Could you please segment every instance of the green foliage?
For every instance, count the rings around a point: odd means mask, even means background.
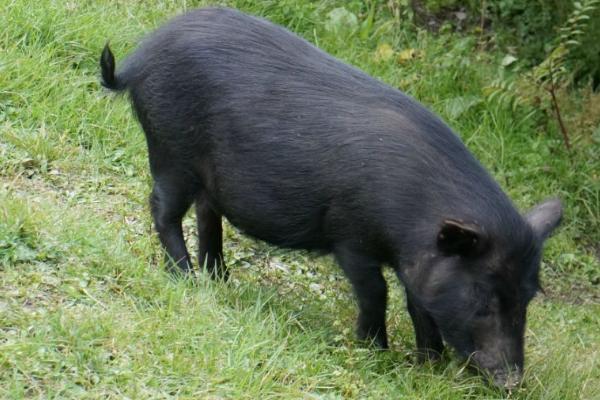
[[[521,59],[530,65],[535,65],[550,58],[563,58],[577,80],[590,77],[600,84],[600,45],[597,39],[600,35],[600,11],[597,0],[572,1],[556,0],[529,1],[517,0],[489,0],[488,5],[488,14],[493,21],[493,28],[496,32],[499,44],[504,47],[515,47]],[[555,51],[560,44],[568,50],[568,55],[563,50]]]
[[[485,87],[484,92],[487,96],[487,101],[498,104],[505,107],[510,108],[513,112],[527,104],[527,99],[518,94],[516,87],[516,81],[502,78],[493,81],[487,86]]]
[[[486,2],[488,15],[492,19],[494,32],[500,34],[498,38],[501,46],[517,46],[521,57],[534,63],[540,62],[545,56],[549,43],[555,36],[555,30],[566,18],[572,6],[572,2],[568,0],[542,0],[538,1],[518,0],[490,0]]]
[[[600,37],[600,1],[595,0],[574,1],[574,9],[567,20],[559,31],[558,42],[563,44],[568,50],[567,63],[575,81],[582,80],[587,77],[591,78],[595,87],[600,86],[600,40],[597,39]]]
[[[559,86],[567,83],[573,79],[576,72],[577,60],[576,54],[581,52],[589,23],[590,19],[599,10],[600,0],[585,0],[582,2],[574,2],[574,8],[566,22],[559,30],[559,34],[552,43],[552,47],[547,57],[538,65],[532,71],[534,79],[541,84],[550,81],[551,84]]]
[[[418,7],[419,5],[423,7],[428,11],[435,14],[445,11],[454,11],[462,9],[476,14],[480,10],[482,6],[488,4],[478,0],[406,0],[412,3],[413,7]]]
[[[475,29],[480,29],[488,21],[492,23],[489,38],[501,48],[516,52],[521,63],[531,67],[539,64],[550,55],[560,42],[571,49],[565,60],[575,82],[587,83],[587,79],[592,79],[595,87],[600,86],[600,40],[600,8],[596,0],[541,0],[537,1],[521,0],[471,0],[467,1],[445,0],[414,0],[409,3],[416,9],[423,9],[432,16],[451,21],[455,16],[451,11],[465,10]]]
[[[441,11],[445,8],[455,8],[461,5],[462,2],[458,0],[424,0],[423,2],[426,9],[434,13],[437,13]]]
[[[518,92],[515,87],[517,82],[511,78],[499,78],[487,87],[488,100],[492,101],[496,100],[511,107],[514,111],[517,107],[527,104],[536,104],[531,98],[538,99],[549,95],[549,102],[537,102],[537,110],[544,110],[545,104],[550,104],[551,112],[555,117],[567,148],[570,149],[570,135],[563,119],[559,104],[557,92],[561,89],[570,85],[576,77],[576,57],[572,56],[584,46],[580,38],[585,37],[585,32],[592,15],[597,11],[600,0],[587,0],[582,3],[574,2],[574,9],[565,23],[559,30],[559,34],[554,40],[550,51],[545,59],[526,73],[527,78],[537,86],[532,88],[524,95]],[[502,67],[508,67],[516,61],[516,57],[507,54],[502,62]]]

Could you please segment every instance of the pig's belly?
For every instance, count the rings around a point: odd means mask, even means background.
[[[286,181],[282,178],[283,182],[279,186],[272,181],[266,182],[260,179],[250,180],[235,180],[231,182],[221,182],[218,187],[218,193],[211,196],[215,201],[215,207],[237,228],[247,234],[275,245],[285,247],[315,250],[329,250],[331,238],[328,232],[327,217],[330,205],[324,193],[316,191],[312,188],[304,187],[297,182]]]

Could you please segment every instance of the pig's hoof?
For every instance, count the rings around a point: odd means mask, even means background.
[[[182,269],[177,266],[168,266],[167,270],[171,278],[172,279],[176,281],[179,280],[190,280],[195,279],[195,274],[193,269],[191,268]]]
[[[416,353],[417,357],[417,362],[421,364],[431,363],[439,361],[442,357],[442,353],[443,352],[432,349],[417,349]]]
[[[380,350],[386,350],[389,348],[387,339],[387,335],[380,333],[380,330],[374,330],[376,332],[374,335],[372,332],[373,330],[363,329],[359,328],[357,333],[359,340],[363,341],[369,345],[371,345]]]
[[[229,273],[228,269],[224,268],[217,268],[207,271],[212,279],[216,281],[228,282],[229,278]]]

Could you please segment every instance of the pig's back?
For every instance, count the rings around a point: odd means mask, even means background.
[[[233,10],[216,8],[195,10],[175,19],[151,35],[125,63],[119,77],[129,82],[134,108],[138,98],[144,101],[143,107],[136,107],[145,128],[182,163],[195,167],[214,206],[236,225],[251,234],[274,243],[296,247],[326,248],[341,235],[352,237],[359,234],[381,238],[384,224],[408,225],[415,216],[433,212],[445,214],[448,207],[473,208],[469,203],[489,196],[506,203],[503,194],[454,133],[438,118],[406,95],[339,61],[277,25]]]

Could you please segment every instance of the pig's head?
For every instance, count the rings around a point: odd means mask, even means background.
[[[475,221],[448,219],[443,220],[437,232],[436,251],[422,256],[416,268],[407,270],[408,290],[433,319],[445,341],[478,368],[487,372],[497,386],[511,388],[519,384],[524,362],[524,333],[527,306],[539,288],[538,276],[543,242],[559,223],[562,215],[562,207],[559,200],[551,199],[540,204],[524,216],[513,221],[509,236],[497,237]]]

